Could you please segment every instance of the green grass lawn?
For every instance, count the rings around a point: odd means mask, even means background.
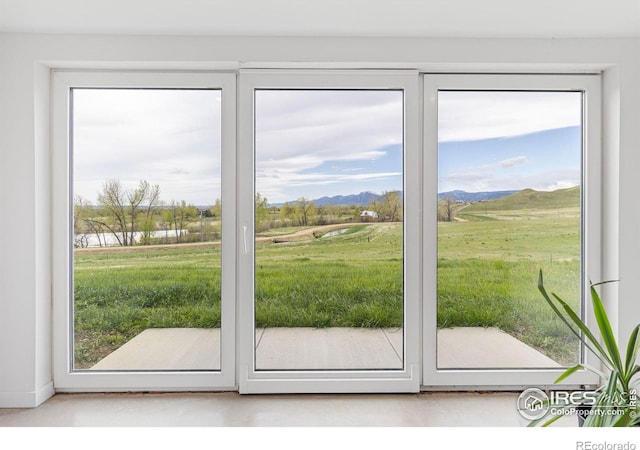
[[[571,213],[550,216],[544,214],[534,220],[493,220],[441,223],[438,232],[438,326],[443,327],[466,326],[499,327],[566,365],[576,361],[578,347],[538,293],[536,285],[538,271],[543,268],[548,286],[575,305],[578,301],[580,270],[579,220]],[[402,225],[382,223],[354,226],[339,236],[283,243],[261,242],[256,245],[256,326],[359,327],[401,327],[403,322],[403,263]],[[82,250],[75,254],[75,368],[87,368],[145,329],[157,327],[220,327],[220,248],[214,246],[186,247],[152,249]]]
[[[122,250],[76,251],[75,258],[74,285],[75,368],[85,368],[91,366],[118,347],[147,328],[168,327],[220,327],[220,248],[211,246],[195,248],[158,248],[151,250],[141,248]]]
[[[345,233],[334,237],[275,244],[269,241],[256,245],[256,326],[348,326],[369,327],[402,325],[403,297],[402,224],[380,224],[350,227]],[[75,257],[75,363],[77,368],[89,367],[146,328],[165,327],[220,327],[220,247],[209,246],[194,248],[145,248],[77,251]]]
[[[274,244],[270,242],[258,245],[256,252],[256,326],[294,326],[317,327],[344,326],[367,327],[401,327],[403,320],[403,271],[402,224],[377,224],[351,227],[343,234],[332,237],[287,243]]]
[[[474,205],[472,211],[458,216],[469,221],[438,223],[438,327],[467,326],[496,326],[541,351],[562,364],[569,365],[577,363],[579,346],[577,341],[555,315],[537,290],[537,278],[540,268],[544,271],[547,284],[573,307],[578,308],[580,296],[580,228],[579,209],[574,206],[553,209],[521,210],[521,202],[514,202],[511,209],[484,211],[484,204]],[[574,195],[574,190],[568,190],[568,194]]]

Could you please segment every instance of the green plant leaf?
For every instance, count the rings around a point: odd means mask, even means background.
[[[612,281],[591,284],[590,291],[594,315],[600,335],[599,340],[579,316],[564,300],[554,293],[548,294],[543,284],[542,270],[540,272],[538,282],[539,289],[546,301],[557,315],[590,351],[594,353],[609,369],[609,373],[602,373],[590,367],[579,365],[566,369],[557,379],[556,383],[560,382],[579,370],[584,369],[589,370],[599,375],[606,382],[596,390],[598,395],[596,403],[592,408],[599,413],[591,413],[585,418],[584,427],[616,426],[614,427],[631,426],[640,422],[635,405],[630,406],[628,400],[633,386],[632,381],[633,377],[640,373],[640,365],[635,363],[640,352],[640,325],[635,327],[629,337],[624,360],[622,360],[620,350],[604,305],[595,287]],[[560,417],[554,417],[546,422],[542,426],[548,426]]]
[[[605,350],[601,345],[598,340],[589,329],[586,325],[567,303],[563,301],[560,297],[555,294],[552,294],[555,299],[559,302],[567,314],[584,335],[588,339],[585,339],[581,334],[579,337],[586,347],[591,351],[604,363],[610,367],[614,364],[612,360]],[[595,350],[591,347],[595,347]]]
[[[565,415],[559,414],[558,414],[543,424],[541,425],[544,427],[546,427],[550,425],[558,420],[564,416]]]
[[[570,376],[572,374],[579,370],[585,369],[583,365],[578,364],[578,365],[572,367],[566,370],[556,379],[554,383],[558,383]]]
[[[600,378],[604,380],[608,378],[608,375],[601,371],[591,366],[586,366],[587,365],[584,366],[585,370],[590,371],[590,372],[595,374],[596,375]]]
[[[550,414],[550,409],[546,415],[538,419],[531,421],[526,427],[535,427],[539,425],[543,427],[547,427],[559,419],[566,415],[561,412],[570,408],[569,406],[562,406],[564,407],[557,408],[558,414],[554,416],[549,419],[548,418]],[[542,403],[546,406],[550,406],[550,400],[547,400]]]
[[[619,351],[613,331],[603,304],[598,294],[593,285],[591,287],[591,293],[594,313],[600,332],[603,341],[609,353],[609,357],[615,368],[621,376],[624,372]]]
[[[543,282],[543,275],[542,270],[539,270],[538,288],[544,298],[559,318],[566,324],[569,329],[585,346],[589,350],[605,364],[610,367],[613,365],[610,359],[598,341],[578,316],[560,297],[553,293],[553,297],[560,302],[564,309],[578,329],[574,327],[556,305],[547,292]],[[589,340],[585,339],[583,335],[580,331],[584,332],[586,330],[587,336],[591,336]],[[594,350],[590,342],[596,347]]]
[[[619,416],[615,422],[613,423],[613,427],[627,427],[632,426],[635,419],[635,415],[637,412],[635,408],[627,407],[623,415]]]
[[[567,326],[571,332],[575,335],[582,341],[584,341],[582,336],[579,331],[574,328],[564,315],[555,304],[547,292],[543,282],[543,274],[541,269],[539,272],[538,284],[538,288],[544,298],[552,309],[556,314]]]
[[[634,367],[635,362],[637,358],[638,349],[640,345],[640,340],[638,340],[638,334],[640,330],[640,325],[637,325],[633,330],[630,335],[626,350],[625,369],[625,377],[628,382],[630,379],[631,373]]]
[[[631,381],[634,376],[640,372],[640,365],[634,365],[633,368],[627,378],[628,381]]]
[[[619,282],[621,280],[607,280],[605,281],[598,282],[594,283],[591,283],[591,286],[598,286],[611,283]]]
[[[611,375],[607,381],[606,387],[603,392],[601,392],[596,403],[592,408],[604,410],[611,410],[613,406],[612,400],[617,389],[617,376],[613,370]],[[606,426],[606,421],[608,417],[614,417],[606,414],[591,414],[586,417],[584,424],[585,427],[597,427]]]

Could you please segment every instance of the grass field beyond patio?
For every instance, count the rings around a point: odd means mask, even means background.
[[[575,362],[577,343],[569,338],[563,325],[556,320],[536,289],[537,271],[543,268],[550,287],[575,305],[578,300],[580,268],[579,257],[579,220],[568,212],[550,218],[542,214],[534,220],[516,221],[485,220],[439,224],[438,293],[438,323],[439,327],[470,326],[498,327],[560,362],[567,364]],[[400,327],[403,321],[402,224],[377,223],[353,226],[343,234],[327,238],[310,238],[275,244],[269,240],[256,244],[256,322],[259,327]],[[220,247],[211,245],[76,251],[75,258],[75,368],[87,368],[147,328],[208,328],[220,326]]]

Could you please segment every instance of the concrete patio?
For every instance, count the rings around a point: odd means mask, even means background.
[[[402,329],[328,328],[267,328],[256,330],[256,366],[257,370],[362,369],[402,369],[403,341]],[[220,329],[167,328],[163,329],[147,329],[93,366],[92,370],[220,370]],[[439,330],[437,355],[438,369],[488,368],[536,368],[559,367],[558,363],[508,334],[496,328],[459,327]]]

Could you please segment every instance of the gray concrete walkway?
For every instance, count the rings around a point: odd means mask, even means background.
[[[327,328],[267,328],[256,331],[256,366],[257,370],[368,369],[400,369],[403,365],[403,329]],[[167,328],[163,329],[147,329],[93,366],[91,370],[220,370],[220,329]],[[496,328],[459,327],[438,330],[437,366],[442,369],[487,368],[535,368],[560,367],[556,362],[508,334]]]
[[[220,370],[220,329],[174,328],[152,328],[144,331],[104,358],[90,369],[97,370],[173,370],[178,369],[201,370]]]
[[[438,368],[443,369],[496,368],[558,368],[559,364],[540,352],[499,329],[492,327],[487,328],[479,327],[457,327],[438,330],[438,339],[437,358]]]
[[[403,334],[401,329],[333,328],[267,328],[258,331],[256,351],[256,370],[274,370],[353,369],[403,369]]]

